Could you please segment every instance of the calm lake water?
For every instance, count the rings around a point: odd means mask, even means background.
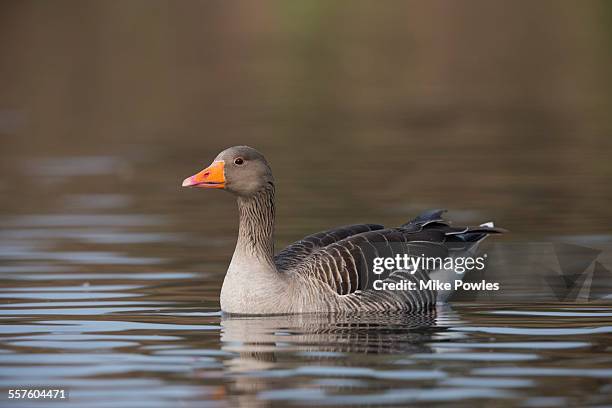
[[[236,216],[231,197],[217,191],[180,190],[178,186],[184,174],[174,160],[158,169],[131,163],[119,156],[89,157],[76,156],[6,158],[18,178],[35,180],[36,188],[21,189],[11,196],[22,204],[4,212],[0,234],[0,385],[5,398],[7,388],[60,387],[69,390],[69,404],[80,407],[251,406],[317,405],[389,405],[454,403],[471,407],[475,402],[508,406],[612,405],[612,308],[606,300],[559,302],[533,280],[541,267],[530,264],[517,267],[525,254],[520,240],[502,246],[506,236],[486,249],[493,261],[488,279],[507,278],[500,294],[451,304],[428,316],[282,317],[222,318],[217,297],[235,240]],[[312,231],[308,224],[322,225],[334,217],[314,214],[305,205],[302,217],[281,216],[278,239],[286,242]],[[609,246],[606,234],[587,237]],[[476,220],[485,216],[455,211],[458,215]],[[336,216],[340,220],[361,219],[353,213]],[[38,401],[31,406],[58,406]],[[2,406],[18,406],[3,399]],[[167,193],[146,192],[157,188]],[[386,218],[400,218],[392,212]]]
[[[53,402],[7,402],[7,388],[66,387],[73,407],[199,407],[347,405],[486,405],[523,407],[612,406],[612,206],[612,80],[612,9],[610,1],[456,2],[343,2],[170,2],[154,0],[143,2],[3,2],[0,14],[0,346],[0,406],[62,406]],[[181,180],[208,165],[221,149],[240,143],[255,146],[270,160],[277,182],[277,250],[307,234],[340,225],[363,222],[399,225],[428,208],[447,208],[452,221],[475,224],[491,220],[511,231],[485,243],[489,269],[480,278],[501,283],[499,292],[457,295],[451,305],[428,316],[396,316],[223,318],[219,311],[219,291],[238,233],[234,199],[224,192],[180,189]]]

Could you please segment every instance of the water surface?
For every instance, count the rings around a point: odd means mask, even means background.
[[[69,390],[69,404],[81,407],[123,406],[128,407],[185,406],[354,405],[457,404],[468,406],[478,402],[509,406],[610,405],[612,307],[604,302],[558,303],[457,302],[424,316],[331,316],[221,317],[217,298],[233,240],[215,237],[203,221],[198,232],[168,214],[139,213],[127,199],[67,195],[60,203],[79,204],[80,212],[5,216],[1,233],[0,348],[0,386],[3,390],[21,387],[61,387]]]
[[[0,18],[0,320],[0,405],[7,406],[6,389],[18,387],[65,387],[73,407],[198,407],[352,405],[482,405],[533,407],[612,406],[612,278],[612,217],[611,24],[610,1],[412,2],[328,2],[170,2],[153,0],[145,2],[3,2]],[[180,189],[181,180],[207,166],[221,149],[238,144],[252,145],[267,155],[277,182],[277,249],[310,233],[340,225],[364,222],[400,225],[428,208],[447,208],[454,222],[476,224],[491,220],[512,232],[486,242],[489,268],[483,278],[500,282],[501,292],[459,295],[450,306],[428,316],[312,316],[227,319],[219,313],[219,292],[237,235],[236,204],[225,192]],[[61,406],[40,401],[22,406]]]

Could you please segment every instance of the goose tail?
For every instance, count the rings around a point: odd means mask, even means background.
[[[443,219],[442,214],[446,211],[439,209],[426,211],[408,223],[403,225],[428,229],[437,229],[444,232],[449,251],[449,256],[454,258],[469,257],[475,257],[481,243],[491,234],[499,234],[507,232],[507,230],[495,226],[493,221],[486,222],[474,227],[452,227],[449,222]],[[464,279],[468,272],[458,273],[455,268],[444,268],[433,271],[429,274],[429,279],[438,281],[443,284],[450,283],[451,288],[455,288],[455,281]],[[453,293],[454,289],[437,291],[436,301],[439,303],[445,303]]]

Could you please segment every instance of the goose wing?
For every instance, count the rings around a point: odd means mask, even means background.
[[[374,259],[380,257],[384,258],[407,254],[413,257],[422,257],[445,258],[455,251],[467,251],[489,234],[503,232],[503,230],[487,225],[475,227],[453,227],[441,218],[442,210],[432,210],[397,228],[380,229],[354,234],[313,251],[294,266],[297,273],[306,275],[323,282],[341,296],[368,289],[374,275]],[[405,275],[405,271],[395,271],[395,277]],[[417,273],[423,275],[421,270],[412,273]]]
[[[448,248],[444,244],[446,235],[442,232],[437,230],[424,230],[418,231],[399,227],[366,232],[349,237],[317,250],[303,260],[296,268],[297,273],[303,274],[323,282],[339,295],[345,295],[366,289],[376,275],[374,271],[374,258],[394,258],[396,254],[407,254],[411,256],[438,257],[445,258],[448,254]]]
[[[339,241],[358,234],[366,232],[384,229],[384,226],[376,224],[356,224],[336,228],[310,235],[290,245],[275,256],[275,263],[279,271],[285,271],[294,267],[302,263],[310,255],[320,249]]]

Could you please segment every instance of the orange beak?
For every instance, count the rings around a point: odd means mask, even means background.
[[[220,160],[221,161],[214,161],[209,167],[194,175],[185,179],[182,184],[183,187],[215,188],[225,188],[224,165],[224,161]]]

